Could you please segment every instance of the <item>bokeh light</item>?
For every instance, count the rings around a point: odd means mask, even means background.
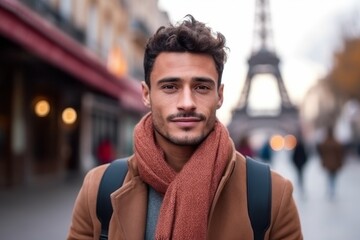
[[[38,101],[35,105],[35,111],[36,115],[40,117],[44,117],[48,115],[50,111],[50,105],[48,101],[44,100],[42,100]]]
[[[62,119],[65,124],[72,124],[76,121],[77,117],[77,113],[76,112],[73,108],[70,107],[65,109],[64,110],[62,113]]]

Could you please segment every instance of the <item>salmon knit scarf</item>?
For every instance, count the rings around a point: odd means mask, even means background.
[[[147,114],[139,123],[135,128],[134,135],[135,159],[137,163],[141,179],[152,187],[157,191],[164,194],[164,198],[160,211],[155,238],[157,240],[169,239],[180,240],[201,240],[206,239],[207,235],[208,216],[214,196],[227,164],[233,153],[233,146],[228,134],[227,130],[222,124],[217,121],[214,129],[200,145],[179,173],[175,172],[165,161],[163,152],[160,148],[154,141],[154,130],[151,114]]]

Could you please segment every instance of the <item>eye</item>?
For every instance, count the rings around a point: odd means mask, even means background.
[[[177,87],[173,84],[165,84],[161,86],[161,88],[164,92],[169,93],[175,92],[177,89]]]
[[[196,91],[202,93],[206,93],[210,91],[212,89],[208,86],[203,84],[201,85],[197,85],[195,88]]]

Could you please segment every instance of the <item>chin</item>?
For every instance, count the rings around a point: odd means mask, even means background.
[[[180,145],[187,146],[191,146],[200,144],[203,141],[204,137],[203,135],[188,135],[178,136],[180,135],[174,136],[175,135],[171,136],[170,137],[168,140],[175,144]]]

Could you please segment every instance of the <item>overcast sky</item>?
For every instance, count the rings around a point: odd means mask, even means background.
[[[345,21],[346,16],[353,15],[356,8],[360,14],[360,5],[357,0],[272,0],[269,2],[271,13],[271,22],[273,34],[273,40],[276,51],[281,60],[281,73],[292,101],[296,104],[300,103],[305,93],[317,80],[323,76],[331,65],[331,56],[339,41],[340,21]],[[224,105],[218,112],[219,119],[225,123],[229,122],[231,118],[230,112],[237,104],[241,90],[248,68],[246,61],[250,54],[252,47],[255,12],[255,1],[245,0],[240,1],[236,0],[159,0],[160,7],[168,12],[171,20],[175,22],[182,19],[186,14],[190,13],[196,18],[206,23],[216,31],[220,31],[226,36],[230,51],[229,58],[224,70],[225,98]],[[273,81],[259,81],[252,88],[256,87],[255,96],[249,100],[255,105],[268,105],[275,104],[280,100],[276,91],[270,91]]]

